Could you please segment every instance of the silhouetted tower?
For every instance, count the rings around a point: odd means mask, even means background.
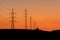
[[[25,29],[27,29],[27,9],[25,7]]]
[[[36,27],[37,28],[39,28],[37,24]]]
[[[32,17],[30,15],[30,29],[32,29]]]
[[[15,9],[12,9],[11,16],[11,29],[15,29],[15,18],[14,13],[15,15],[14,10]]]
[[[34,21],[33,26],[34,30],[36,27],[36,23]]]
[[[39,30],[39,28],[37,24],[36,26],[36,30]]]

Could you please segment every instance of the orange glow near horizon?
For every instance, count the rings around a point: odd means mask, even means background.
[[[29,21],[30,18],[29,18],[31,14],[33,23],[35,20],[36,24],[37,26],[38,24],[39,29],[47,31],[58,30],[60,29],[60,0],[0,0],[0,29],[10,29],[11,27],[10,26],[10,22],[8,22],[12,19],[8,18],[12,16],[8,14],[11,13],[11,9],[13,8],[16,14],[15,17],[16,15],[16,19],[14,20],[16,20],[15,24],[15,28],[18,29],[24,29],[25,28],[24,25],[24,15],[25,11],[24,13],[25,8],[27,8],[28,18],[28,25],[27,25],[29,30],[30,26],[30,21],[29,23],[30,19]],[[33,24],[32,25],[33,27]]]

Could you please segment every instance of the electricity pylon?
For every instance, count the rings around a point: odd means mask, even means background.
[[[32,29],[32,17],[30,15],[30,29]]]
[[[25,7],[25,29],[27,29],[27,9]]]
[[[13,8],[11,14],[10,12],[11,16],[11,29],[15,29],[15,14],[17,13],[14,13],[14,9]]]
[[[35,29],[36,25],[35,21],[33,24],[33,28]]]

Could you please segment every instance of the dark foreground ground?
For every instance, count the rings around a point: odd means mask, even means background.
[[[11,35],[12,36],[17,34],[18,36],[23,38],[23,37],[27,37],[25,38],[29,37],[30,38],[29,36],[33,37],[31,38],[36,37],[34,39],[38,37],[40,39],[44,40],[45,37],[45,40],[48,38],[48,40],[50,39],[53,40],[51,39],[55,40],[54,39],[60,40],[60,30],[56,30],[49,32],[37,29],[33,30],[21,29],[0,29],[0,33],[3,33],[3,35],[6,34]],[[11,34],[9,34],[9,33],[10,33]],[[21,35],[22,35],[23,36],[21,36]],[[16,35],[16,37],[17,37],[17,36]]]
[[[32,32],[41,33],[60,33],[60,30],[54,30],[50,32],[37,29],[33,30],[27,29],[0,29],[0,32],[30,32],[34,33]]]

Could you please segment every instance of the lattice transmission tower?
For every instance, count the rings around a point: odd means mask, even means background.
[[[32,16],[30,16],[30,29],[32,29]]]
[[[25,7],[25,29],[27,29],[27,9]]]
[[[15,14],[17,13],[14,13],[14,9],[13,8],[11,14],[10,12],[11,18],[10,16],[11,20],[10,23],[11,21],[11,29],[15,29],[15,17],[16,19]]]

